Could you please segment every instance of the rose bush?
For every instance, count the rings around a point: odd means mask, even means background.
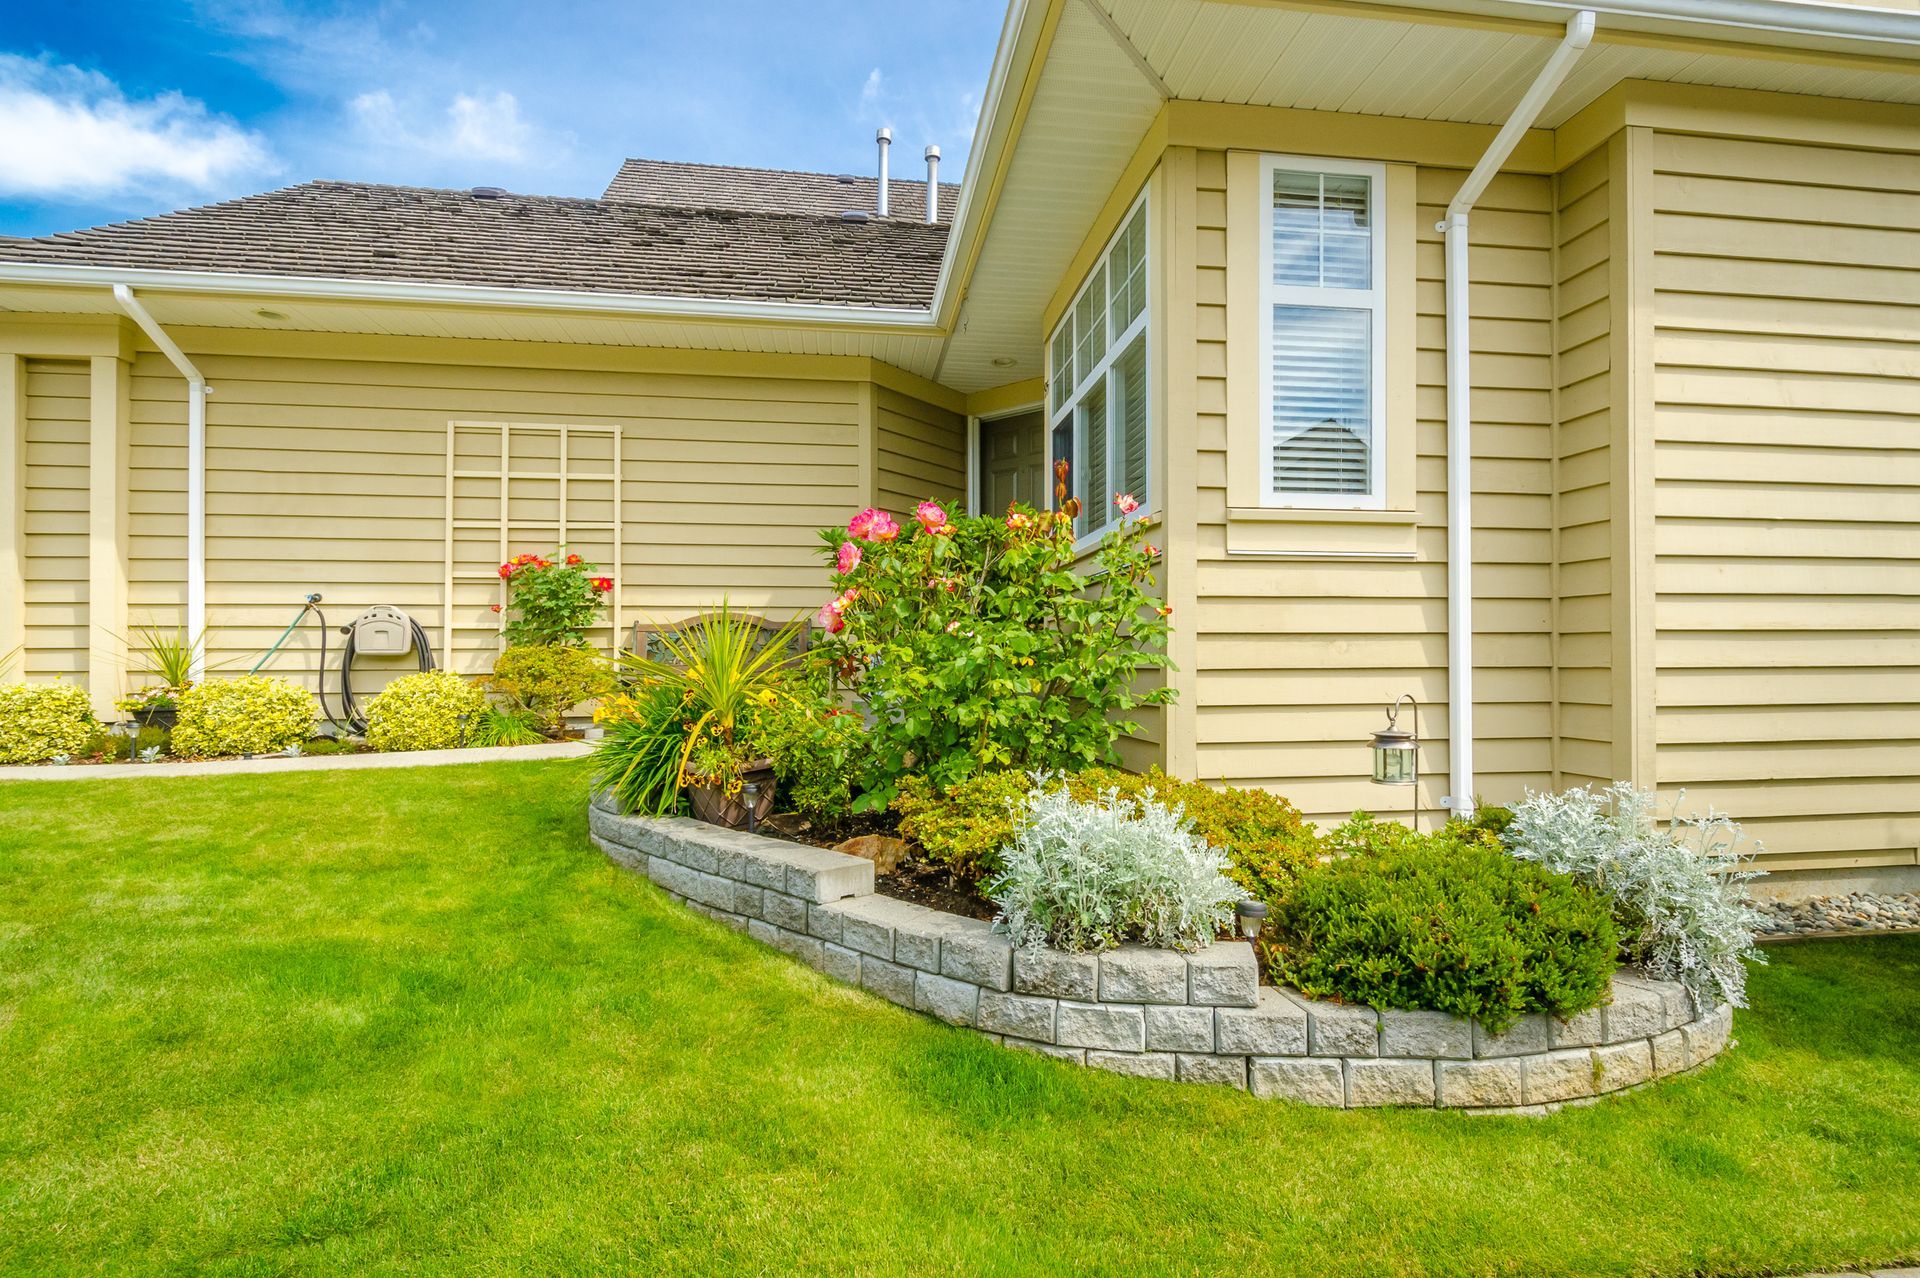
[[[606,598],[613,591],[613,581],[577,554],[568,553],[557,560],[544,556],[523,552],[499,566],[499,576],[508,583],[510,617],[504,631],[509,647],[542,644],[584,645],[586,632],[597,623]]]
[[[861,760],[861,809],[882,809],[893,799],[898,778],[911,770],[942,789],[983,769],[1070,770],[1116,761],[1115,742],[1138,728],[1132,712],[1171,700],[1171,688],[1143,686],[1166,664],[1167,612],[1150,593],[1158,557],[1130,496],[1116,496],[1123,517],[1089,554],[1077,554],[1070,511],[1054,514],[1013,505],[1004,516],[954,516],[932,501],[920,503],[907,533],[884,510],[863,509],[842,529],[822,533],[836,593],[815,618],[825,634],[814,647],[869,711],[869,746]]]

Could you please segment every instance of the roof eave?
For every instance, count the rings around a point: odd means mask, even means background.
[[[702,320],[712,322],[764,322],[862,329],[883,329],[925,333],[937,330],[933,311],[925,309],[601,292],[214,272],[144,269],[0,261],[0,283],[104,287],[120,284],[152,291],[454,306],[485,309],[561,311],[633,318]]]

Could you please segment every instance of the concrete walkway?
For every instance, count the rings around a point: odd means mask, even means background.
[[[592,751],[591,743],[564,741],[525,746],[290,757],[276,755],[246,759],[139,764],[0,766],[0,781],[36,781],[71,782],[128,778],[147,778],[414,767],[583,757]]]

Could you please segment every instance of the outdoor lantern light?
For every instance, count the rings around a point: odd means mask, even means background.
[[[1257,941],[1268,913],[1268,906],[1260,901],[1248,899],[1238,903],[1236,907],[1236,915],[1241,935],[1250,942]]]
[[[1372,733],[1370,744],[1372,755],[1372,779],[1375,784],[1414,787],[1414,825],[1417,830],[1419,822],[1419,801],[1417,785],[1419,780],[1418,741],[1419,709],[1417,699],[1410,694],[1403,694],[1389,707],[1387,726]],[[1397,717],[1402,705],[1412,705],[1413,728],[1410,732],[1397,727]]]

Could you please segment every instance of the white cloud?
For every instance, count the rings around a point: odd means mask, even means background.
[[[485,96],[457,93],[438,114],[403,108],[389,91],[379,90],[358,95],[349,104],[360,129],[385,146],[459,158],[509,162],[527,160],[535,131],[521,118],[516,96],[504,91]]]
[[[8,139],[0,151],[0,192],[39,197],[95,197],[125,194],[215,190],[237,176],[271,169],[272,160],[262,137],[208,111],[203,103],[171,91],[146,99],[131,99],[106,75],[72,66],[0,53],[0,135]]]
[[[859,111],[864,115],[876,109],[880,104],[885,93],[885,85],[883,75],[879,68],[875,67],[869,73],[862,86],[859,97]]]

